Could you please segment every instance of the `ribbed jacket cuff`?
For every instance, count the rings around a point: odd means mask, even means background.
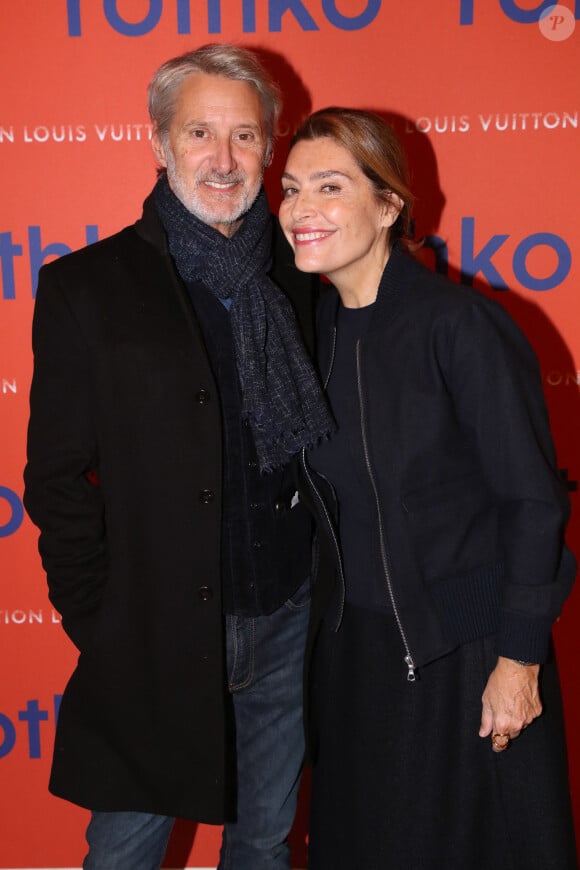
[[[536,619],[511,611],[501,610],[496,641],[496,654],[509,658],[534,663],[542,663],[547,660],[551,633],[551,621],[543,619]]]

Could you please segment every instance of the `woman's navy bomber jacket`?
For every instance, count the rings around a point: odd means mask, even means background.
[[[415,669],[478,637],[495,634],[497,654],[520,660],[542,663],[547,658],[551,627],[572,587],[577,563],[563,541],[569,510],[567,493],[557,467],[536,357],[524,336],[503,308],[477,292],[437,276],[395,247],[384,272],[369,329],[357,348],[360,422],[370,481],[375,497],[387,600],[393,606],[401,635],[402,674],[413,680]],[[340,599],[344,602],[344,585],[331,487],[309,467],[306,453],[297,466],[301,496],[315,514],[318,526],[310,647],[336,581]],[[322,378],[327,382],[332,366],[338,293],[332,288],[321,300],[319,312],[319,361]],[[340,623],[340,612],[332,617],[337,630]]]

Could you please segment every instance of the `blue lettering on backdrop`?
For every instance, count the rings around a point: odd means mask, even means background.
[[[0,538],[6,537],[13,534],[18,530],[24,519],[24,510],[22,502],[18,495],[12,490],[4,486],[0,486],[0,499],[7,501],[10,508],[11,514],[9,519],[5,524],[0,526]]]
[[[221,4],[220,0],[208,0],[208,34],[217,34],[221,33]]]
[[[68,35],[72,37],[82,36],[80,12],[80,0],[67,0],[67,15]]]
[[[177,7],[177,32],[181,35],[186,35],[191,33],[191,27],[190,8],[188,0],[184,3],[178,0]]]
[[[509,237],[509,234],[502,234],[494,235],[479,252],[476,256],[474,252],[474,234],[475,222],[474,218],[463,218],[462,223],[461,260],[461,282],[472,284],[472,277],[481,272],[492,287],[499,290],[507,290],[508,286],[492,263],[491,258]]]
[[[134,22],[127,21],[118,10],[120,0],[102,0],[104,16],[111,28],[123,36],[132,37],[145,36],[157,27],[164,12],[173,7],[176,13],[177,32],[180,36],[192,34],[191,0],[149,0],[147,11],[140,21]],[[270,32],[281,32],[282,18],[290,12],[303,31],[317,31],[320,27],[307,7],[309,0],[268,0],[268,28]],[[354,15],[347,15],[337,9],[337,0],[322,0],[322,13],[330,24],[339,29],[347,31],[359,30],[372,23],[380,11],[382,0],[367,0],[366,8]],[[220,34],[222,30],[222,13],[226,8],[225,0],[205,0],[207,34]],[[79,37],[83,35],[81,0],[66,0],[66,8],[68,36]],[[256,0],[240,0],[242,16],[242,29],[244,33],[256,33]],[[230,0],[227,5],[227,12],[231,12],[233,4]],[[197,14],[202,3],[196,2],[195,6]]]
[[[500,6],[505,15],[515,22],[522,23],[534,23],[538,22],[543,11],[553,5],[553,0],[543,0],[537,7],[529,9],[522,9],[512,0],[500,0]]]
[[[23,255],[23,247],[19,244],[13,244],[12,239],[12,234],[9,232],[0,233],[0,274],[2,279],[3,299],[15,299],[15,288],[14,257]]]
[[[508,18],[517,23],[526,24],[538,23],[544,11],[555,4],[557,0],[544,0],[535,7],[531,9],[527,8],[522,9],[514,0],[499,0],[499,4],[502,11]],[[460,0],[460,25],[474,25],[474,14],[475,0]],[[580,0],[576,0],[575,7],[575,18],[580,20]],[[489,0],[479,0],[480,3],[489,3]]]
[[[117,8],[117,0],[103,0],[103,6],[105,17],[113,29],[126,36],[141,36],[151,31],[159,22],[163,9],[163,0],[149,0],[149,10],[145,16],[140,22],[130,23],[121,17]],[[67,0],[67,15],[69,36],[82,36],[80,0]]]
[[[531,291],[544,291],[551,290],[563,283],[571,270],[572,254],[569,246],[563,238],[553,233],[536,232],[520,240],[514,252],[512,261],[513,275],[520,284]],[[461,281],[471,284],[474,277],[480,273],[495,290],[509,290],[509,284],[500,273],[492,258],[510,237],[506,232],[492,235],[476,252],[475,247],[475,217],[463,217],[461,223]],[[39,270],[46,259],[70,253],[72,249],[62,242],[52,242],[43,246],[40,226],[32,226],[28,228],[29,262],[33,297],[36,292]],[[15,242],[11,232],[0,233],[0,273],[2,280],[2,294],[0,298],[11,300],[16,299],[15,272],[14,265],[15,257],[23,256],[23,246]],[[544,277],[538,277],[532,274],[527,265],[527,258],[530,252],[541,245],[550,248],[556,253],[557,264],[552,274]],[[434,250],[436,271],[447,273],[448,251],[445,240],[432,234],[425,239],[425,246]],[[87,245],[98,241],[98,225],[85,225],[85,237]]]
[[[242,24],[244,33],[252,33],[256,32],[256,19],[255,0],[243,0],[242,7]]]
[[[29,263],[33,298],[36,293],[39,269],[49,257],[58,257],[69,253],[74,249],[61,242],[52,242],[43,247],[41,236],[41,226],[29,226],[27,229],[28,241]],[[2,232],[0,236],[0,274],[2,281],[2,291],[1,298],[7,300],[16,299],[16,288],[14,264],[15,257],[23,256],[23,246],[13,242],[12,232]],[[85,225],[85,242],[87,246],[99,240],[98,225]]]
[[[39,709],[39,704],[37,700],[28,700],[26,710],[18,712],[18,719],[28,723],[28,732],[29,758],[41,758],[40,741],[40,722],[48,720],[49,716],[48,711]]]
[[[28,754],[29,759],[37,759],[42,757],[42,747],[40,723],[49,720],[49,711],[41,708],[37,699],[27,700],[26,709],[18,711],[17,715],[19,722],[25,722],[27,726]],[[0,758],[7,756],[15,747],[17,739],[17,730],[15,724],[7,715],[0,713]],[[53,696],[54,721],[57,721],[62,695],[58,694]],[[48,747],[53,743],[51,737]]]
[[[269,0],[269,32],[280,32],[282,28],[281,23],[283,15],[290,10],[304,31],[314,31],[319,29],[317,24],[304,6],[302,0]]]
[[[368,26],[376,17],[380,10],[381,4],[381,0],[369,0],[365,9],[357,15],[349,16],[339,12],[336,7],[336,0],[322,0],[322,7],[325,15],[329,22],[339,29],[346,30],[357,30]]]
[[[570,271],[572,263],[572,254],[570,248],[564,239],[552,233],[538,232],[525,237],[516,246],[512,259],[513,276],[522,286],[531,291],[545,291],[552,290],[564,282]],[[461,223],[461,281],[469,286],[480,272],[494,290],[502,291],[509,290],[508,284],[492,261],[494,255],[511,236],[505,233],[492,235],[476,253],[475,249],[475,217],[464,217]],[[531,274],[527,265],[527,258],[531,251],[542,245],[553,250],[557,258],[557,264],[552,274],[541,278]],[[435,255],[435,268],[439,273],[448,274],[448,248],[444,240],[438,236],[432,235],[425,238],[425,246],[433,250]]]
[[[512,264],[515,277],[521,284],[531,290],[538,291],[545,291],[550,290],[562,283],[570,272],[572,261],[572,257],[570,249],[564,240],[552,233],[534,233],[522,240],[515,250]],[[537,278],[531,275],[527,268],[526,259],[529,252],[539,246],[546,246],[552,248],[556,253],[558,260],[556,267],[552,275],[541,278]]]
[[[117,7],[117,0],[104,0],[104,11],[106,19],[113,28],[123,35],[135,37],[143,35],[150,32],[159,22],[163,8],[162,0],[149,0],[149,11],[142,21],[134,23],[129,23],[119,15]]]
[[[12,722],[8,717],[1,713],[0,714],[0,728],[3,732],[3,738],[0,744],[0,759],[12,751],[16,741],[16,729]]]

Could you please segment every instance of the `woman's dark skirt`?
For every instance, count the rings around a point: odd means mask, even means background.
[[[416,683],[407,682],[401,642],[393,617],[347,606],[340,631],[336,634],[322,628],[315,651],[312,686],[314,752],[309,857],[309,870],[576,870],[577,864],[569,791],[562,707],[555,661],[541,669],[541,692],[544,711],[503,754],[492,753],[490,739],[478,737],[482,693],[495,661],[492,637],[476,641],[421,669]]]

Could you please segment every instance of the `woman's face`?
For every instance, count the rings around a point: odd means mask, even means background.
[[[386,201],[379,201],[370,182],[348,151],[331,138],[324,137],[313,140],[302,140],[291,149],[282,178],[283,198],[279,214],[281,226],[295,253],[296,265],[301,271],[323,273],[340,289],[356,292],[373,284],[375,293],[388,257],[388,233],[398,214],[398,207]]]

